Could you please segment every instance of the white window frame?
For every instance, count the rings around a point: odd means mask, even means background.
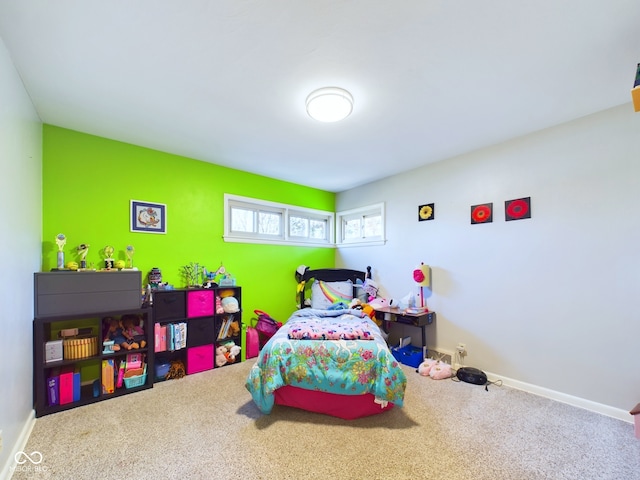
[[[224,194],[224,233],[223,238],[225,242],[271,244],[335,248],[334,238],[335,234],[335,213],[331,212],[313,209],[229,194]],[[257,233],[231,232],[231,207],[239,207],[257,211],[268,211],[280,213],[282,217],[281,234],[277,236]],[[289,232],[289,216],[302,217],[311,220],[319,220],[326,221],[327,229],[327,239],[315,239],[296,236],[292,237]]]
[[[386,241],[385,218],[385,204],[383,202],[366,206],[343,211],[336,213],[336,224],[337,238],[336,243],[338,247],[359,246],[365,246],[384,245]],[[372,237],[364,237],[364,217],[373,215],[380,215],[381,219],[381,235]],[[349,239],[345,239],[344,227],[346,222],[356,218],[360,218],[361,226],[361,234],[359,238]]]

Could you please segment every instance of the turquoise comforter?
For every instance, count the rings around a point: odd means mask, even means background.
[[[289,385],[306,389],[348,395],[373,394],[377,401],[392,403],[397,406],[402,406],[406,384],[406,377],[399,364],[393,356],[380,332],[379,327],[359,310],[323,310],[303,309],[294,313],[287,322],[263,347],[246,381],[246,386],[260,410],[266,414],[270,413],[274,404],[274,391],[282,386]],[[289,338],[289,330],[296,327],[296,321],[303,321],[311,318],[322,318],[328,330],[334,329],[336,324],[343,325],[351,319],[360,324],[364,319],[373,335],[373,340],[302,340]]]

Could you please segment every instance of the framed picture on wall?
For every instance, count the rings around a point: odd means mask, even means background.
[[[167,225],[166,208],[166,204],[153,203],[135,200],[130,200],[130,228],[131,232],[136,232],[166,234]]]
[[[433,220],[435,217],[435,206],[434,202],[429,204],[419,205],[418,208],[418,221],[424,221]]]
[[[525,197],[523,198],[505,201],[505,221],[510,221],[531,218],[531,201],[530,197]]]
[[[493,209],[493,203],[485,203],[471,206],[471,224],[492,223],[493,219],[492,217]]]

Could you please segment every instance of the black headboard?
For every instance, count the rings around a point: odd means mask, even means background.
[[[351,280],[355,286],[359,278],[363,283],[367,278],[371,279],[371,266],[366,266],[366,272],[357,270],[333,268],[327,269],[318,269],[312,270],[308,268],[305,270],[304,274],[296,276],[300,282],[306,282],[311,279],[326,281],[330,282]],[[301,288],[298,294],[301,308],[305,308],[305,288]]]

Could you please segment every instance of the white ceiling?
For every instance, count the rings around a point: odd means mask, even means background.
[[[539,130],[628,102],[640,56],[640,1],[636,0],[287,0],[0,0],[0,34],[43,122],[335,192]],[[305,112],[305,98],[313,89],[335,85],[349,90],[354,98],[354,113],[342,122],[326,124],[312,120]]]

